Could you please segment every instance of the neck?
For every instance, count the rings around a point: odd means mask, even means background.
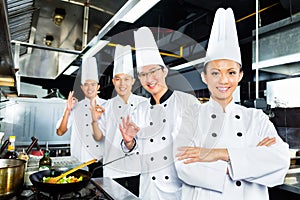
[[[128,102],[129,96],[132,94],[130,93],[125,95],[120,96],[119,94],[119,96],[123,101],[126,105]]]
[[[210,98],[213,98],[222,108],[223,112],[226,112],[226,110],[225,110],[227,105],[232,101],[233,97],[232,97],[229,99],[224,99],[226,100],[221,99],[217,99],[213,97]]]
[[[156,94],[152,94],[153,97],[156,103],[156,104],[160,104],[160,100],[163,95],[167,92],[168,88],[169,87],[165,87],[161,90],[163,91],[160,91],[160,92]]]

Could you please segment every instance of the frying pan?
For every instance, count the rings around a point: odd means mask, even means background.
[[[35,188],[39,191],[40,191],[52,194],[62,194],[79,191],[81,189],[86,186],[89,182],[91,178],[91,173],[85,170],[79,169],[78,170],[68,175],[69,176],[74,176],[78,179],[81,175],[83,178],[83,180],[79,182],[69,183],[63,184],[59,184],[43,183],[42,179],[44,178],[42,177],[55,177],[60,175],[66,171],[58,170],[47,170],[41,171],[34,173],[29,176],[30,180]]]
[[[114,162],[137,153],[132,153],[128,154],[125,154],[125,156],[120,157],[95,168],[91,174],[90,172],[80,169],[68,175],[70,176],[74,176],[78,179],[81,175],[83,177],[83,181],[73,183],[59,184],[43,183],[42,179],[44,178],[42,177],[55,177],[60,175],[66,171],[58,170],[46,170],[37,172],[30,175],[29,178],[35,188],[39,191],[40,191],[52,194],[62,194],[79,191],[81,189],[86,186],[89,182],[92,176],[92,173],[97,169]]]

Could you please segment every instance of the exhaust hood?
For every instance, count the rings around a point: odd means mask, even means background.
[[[10,41],[10,32],[8,29],[8,18],[7,13],[6,2],[5,0],[1,0],[0,3],[1,10],[0,29],[1,29],[0,34],[0,82],[0,86],[6,86],[11,87],[15,86],[14,66],[13,65],[11,48]]]
[[[290,17],[266,26],[259,28],[259,57],[258,68],[259,70],[278,74],[282,74],[290,76],[299,75],[300,73],[300,15],[299,13]],[[254,39],[252,44],[253,60],[252,69],[257,69],[255,54],[256,43]]]

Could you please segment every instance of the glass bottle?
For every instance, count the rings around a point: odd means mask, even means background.
[[[9,143],[6,154],[5,154],[4,158],[13,159],[17,159],[18,157],[18,155],[15,149],[15,144],[16,136],[9,136]]]
[[[40,159],[39,164],[39,171],[45,170],[49,170],[51,169],[52,161],[50,157],[50,152],[48,148],[48,141],[46,144],[46,149],[45,149],[43,157]]]

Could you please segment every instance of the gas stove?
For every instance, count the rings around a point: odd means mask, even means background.
[[[140,199],[126,189],[110,178],[104,178],[92,178],[89,184],[85,187],[78,191],[65,194],[57,195],[37,191],[33,186],[26,186],[22,192],[17,196],[13,197],[8,200],[72,200],[102,200],[125,199],[132,199],[130,200]]]

